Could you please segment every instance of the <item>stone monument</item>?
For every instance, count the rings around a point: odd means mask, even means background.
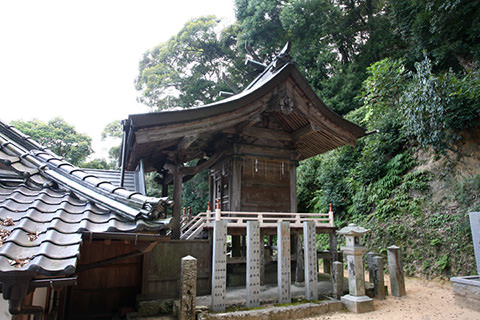
[[[256,307],[260,305],[260,246],[264,244],[260,240],[260,229],[258,221],[247,221],[247,251],[246,274],[246,307],[251,308]]]
[[[211,299],[212,297],[211,307],[213,311],[225,311],[226,279],[226,249],[227,227],[226,222],[221,220],[214,221],[213,242],[212,269],[212,288]]]
[[[196,320],[195,308],[196,310],[196,292],[197,270],[197,259],[189,255],[181,259],[181,284],[180,307],[178,319],[181,320]]]
[[[387,248],[388,260],[388,266],[390,277],[391,295],[399,297],[406,295],[405,281],[404,278],[403,266],[401,256],[401,249],[397,246],[391,246]]]
[[[369,231],[369,230],[350,223],[348,226],[336,232],[337,234],[346,236],[346,245],[340,248],[346,257],[348,268],[348,274],[349,294],[341,297],[341,301],[349,311],[359,313],[373,311],[373,300],[365,295],[365,286],[364,271],[363,256],[367,250],[361,243],[362,236]]]
[[[372,277],[374,278],[370,281],[373,282],[374,288],[374,297],[379,300],[381,300],[385,299],[386,291],[385,293],[384,274],[384,267],[383,258],[380,256],[374,256],[372,259],[372,266],[373,272]]]
[[[344,280],[344,274],[343,263],[338,261],[333,262],[332,282],[333,290],[332,294],[335,299],[340,299],[342,294],[343,294]]]
[[[286,221],[280,221],[277,225],[277,246],[278,250],[277,257],[277,272],[278,294],[278,302],[282,304],[291,302],[291,263],[290,240],[290,223]]]
[[[469,214],[472,237],[477,270],[477,275],[460,277],[454,277],[450,279],[452,281],[456,304],[473,310],[480,311],[480,212],[470,212]]]
[[[305,274],[304,278],[305,284],[305,296],[307,300],[314,300],[318,299],[318,274],[316,238],[316,234],[315,223],[314,221],[303,221],[304,241],[304,256],[305,266],[304,270]]]

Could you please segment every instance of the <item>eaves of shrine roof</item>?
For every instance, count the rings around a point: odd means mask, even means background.
[[[127,121],[128,138],[126,140],[126,168],[130,170],[135,167],[139,159],[147,159],[146,167],[148,167],[148,156],[145,150],[155,150],[157,154],[162,151],[157,148],[170,148],[175,145],[181,145],[186,138],[193,137],[198,140],[210,142],[212,137],[229,128],[234,128],[243,123],[259,121],[262,114],[273,118],[281,124],[283,133],[290,134],[301,160],[346,144],[354,145],[357,139],[365,135],[365,129],[343,118],[328,108],[316,94],[300,71],[295,63],[284,57],[277,56],[271,64],[267,66],[261,74],[241,92],[226,99],[203,106],[189,109],[130,115]]]

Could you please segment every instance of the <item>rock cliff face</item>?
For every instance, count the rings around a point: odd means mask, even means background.
[[[453,147],[457,152],[450,151],[444,156],[435,156],[428,152],[420,152],[416,154],[417,166],[403,176],[404,182],[397,188],[390,200],[393,206],[402,207],[402,214],[385,217],[376,211],[358,222],[373,230],[367,242],[371,250],[383,253],[386,247],[393,244],[402,247],[406,275],[415,275],[428,278],[467,275],[476,274],[472,240],[468,216],[468,212],[480,210],[480,127],[461,133],[464,138]]]
[[[453,147],[457,152],[450,151],[444,156],[436,157],[426,152],[418,153],[416,158],[420,164],[415,170],[421,171],[428,170],[432,175],[432,179],[430,183],[430,190],[432,197],[432,202],[440,204],[444,207],[451,208],[456,208],[462,210],[473,210],[479,206],[479,190],[478,186],[480,182],[480,126],[471,130],[462,132],[463,139]]]

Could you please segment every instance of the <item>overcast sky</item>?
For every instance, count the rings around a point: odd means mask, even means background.
[[[58,1],[42,0],[16,1],[0,1],[0,117],[3,121],[40,119],[46,121],[59,116],[75,126],[79,132],[88,134],[94,141],[94,150],[101,155],[105,155],[107,145],[99,143],[101,131],[109,122],[126,118],[128,114],[147,112],[147,108],[136,102],[137,93],[134,87],[134,80],[138,72],[138,64],[144,52],[175,35],[189,19],[203,15],[214,14],[229,24],[234,21],[233,0],[156,0],[115,1],[109,0]]]

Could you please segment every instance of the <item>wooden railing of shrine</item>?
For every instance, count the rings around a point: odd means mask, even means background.
[[[259,221],[261,228],[276,228],[279,221],[289,221],[291,228],[303,228],[303,221],[314,221],[316,227],[334,227],[333,211],[330,210],[328,213],[291,213],[269,212],[250,212],[222,211],[218,209],[215,211],[207,211],[190,218],[186,217],[182,218],[183,221],[181,229],[181,239],[194,239],[204,228],[213,227],[214,220],[223,220],[227,222],[227,228],[246,228],[248,221]]]

